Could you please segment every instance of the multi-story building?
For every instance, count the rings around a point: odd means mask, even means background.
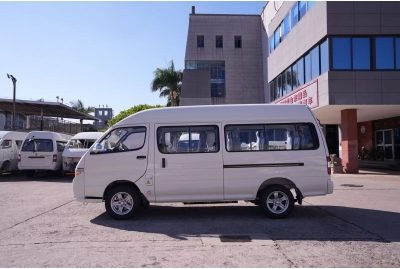
[[[264,103],[263,80],[262,45],[261,36],[262,24],[260,15],[226,15],[196,14],[193,6],[189,19],[189,26],[185,58],[185,68],[183,72],[183,80],[180,106],[193,105],[199,105],[248,103]]]
[[[94,124],[94,128],[97,130],[108,129],[108,122],[112,117],[113,119],[113,110],[114,109],[106,107],[105,109],[103,105],[102,109],[99,105],[99,108],[95,108],[95,117],[101,120],[97,121],[95,121]]]
[[[369,2],[343,1],[339,2],[313,1],[269,1],[261,13],[261,28],[256,23],[256,16],[252,16],[254,23],[245,20],[239,15],[206,15],[194,14],[190,15],[189,31],[185,58],[187,70],[191,60],[218,60],[225,59],[225,79],[227,102],[213,102],[188,97],[209,93],[209,89],[201,82],[208,78],[206,72],[194,74],[183,81],[182,94],[184,104],[249,103],[247,91],[233,90],[230,96],[230,85],[238,85],[237,81],[243,81],[243,74],[257,74],[257,87],[253,86],[253,96],[263,96],[266,103],[281,104],[306,104],[311,108],[323,126],[330,153],[341,156],[345,172],[351,173],[358,172],[358,153],[361,147],[378,149],[386,161],[400,161],[400,155],[400,44],[400,2]],[[261,46],[254,46],[249,55],[243,55],[241,62],[227,60],[232,56],[237,59],[235,54],[218,54],[218,47],[206,54],[196,47],[196,37],[203,35],[209,39],[230,35],[227,40],[232,39],[236,32],[251,28],[254,32],[253,40],[261,40]],[[258,66],[261,60],[262,66],[256,73],[248,72],[248,66]],[[256,38],[256,32],[260,29],[260,36]],[[231,23],[236,20],[243,22],[238,24]]]

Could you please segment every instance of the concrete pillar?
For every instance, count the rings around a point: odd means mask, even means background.
[[[342,159],[343,171],[346,173],[358,173],[358,147],[357,116],[357,109],[347,109],[341,111],[341,122],[342,144]]]
[[[28,114],[26,117],[26,128],[29,129],[30,129],[30,117]]]
[[[339,149],[339,156],[337,157],[342,158],[342,134],[341,125],[338,125],[338,133]]]

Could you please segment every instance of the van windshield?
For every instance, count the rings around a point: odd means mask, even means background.
[[[21,150],[22,151],[29,151],[48,152],[53,152],[53,141],[49,139],[26,139]]]
[[[66,148],[75,149],[87,149],[91,147],[96,140],[94,139],[71,139],[66,146]]]

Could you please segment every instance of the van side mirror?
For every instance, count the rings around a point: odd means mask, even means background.
[[[98,153],[101,149],[102,151],[102,145],[100,143],[96,143],[93,147],[91,151],[93,153]]]

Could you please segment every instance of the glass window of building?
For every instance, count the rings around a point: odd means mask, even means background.
[[[320,56],[321,70],[321,74],[322,74],[328,71],[328,61],[327,40],[325,40],[320,46]]]
[[[216,36],[216,48],[222,48],[223,46],[223,37],[221,36]]]
[[[282,24],[282,40],[290,31],[290,11],[285,17]]]
[[[270,38],[269,42],[270,50],[269,50],[271,54],[273,52],[275,47],[273,46],[275,45],[274,42],[274,36],[273,34]]]
[[[392,37],[377,37],[376,39],[375,37],[375,42],[376,54],[375,52],[376,60],[375,58],[376,64],[376,69],[394,69],[394,41]]]
[[[292,28],[297,24],[298,20],[298,2],[296,2],[292,8],[291,11],[291,24]]]
[[[370,70],[371,66],[370,55],[371,51],[370,50],[370,38],[352,38],[352,43],[353,69],[360,70]]]
[[[274,47],[277,48],[277,47],[280,43],[280,31],[281,27],[280,26],[275,30],[274,35]]]
[[[287,93],[287,87],[286,72],[283,72],[282,75],[282,96],[285,96]]]
[[[292,90],[294,90],[299,86],[298,77],[297,67],[297,63],[295,63],[292,67]]]
[[[204,47],[204,35],[198,35],[197,38],[197,46],[198,48],[203,47]]]
[[[307,1],[307,10],[310,10],[313,6],[315,3],[315,1]]]
[[[310,53],[308,54],[304,57],[304,62],[305,70],[304,68],[305,79],[305,83],[309,82],[311,79],[311,58]]]
[[[319,60],[319,46],[316,46],[311,52],[311,79],[318,77],[320,75]]]
[[[297,75],[298,82],[298,86],[300,86],[304,84],[304,59],[302,58],[298,60],[297,64],[297,68],[298,76]]]
[[[282,97],[282,77],[280,74],[277,79],[277,87],[276,98],[278,98]]]
[[[289,93],[293,90],[292,85],[292,76],[291,67],[290,67],[285,71],[286,75],[286,87],[287,93]]]
[[[234,42],[235,48],[242,48],[242,37],[240,36],[235,36],[234,38]]]
[[[334,37],[336,38],[332,38],[333,68],[334,69],[351,69],[351,57],[350,42],[350,38],[338,37]]]
[[[400,38],[396,38],[396,69],[400,69]],[[399,156],[400,158],[400,155]]]
[[[271,102],[276,99],[274,97],[274,91],[275,93],[274,89],[274,85],[275,81],[274,79],[270,84],[270,100]]]
[[[300,21],[302,17],[303,18],[307,11],[306,1],[299,1],[299,19]]]

